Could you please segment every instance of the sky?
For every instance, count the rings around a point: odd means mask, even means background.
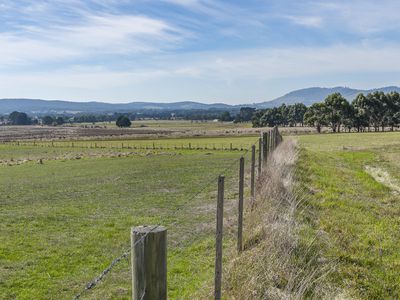
[[[220,1],[213,0],[0,0],[0,98],[29,98],[115,102],[147,101],[166,102],[191,100],[207,103],[222,102],[232,104],[260,102],[270,100],[296,89],[318,86],[324,87],[345,86],[364,89],[400,84],[400,0],[335,0],[241,0]]]

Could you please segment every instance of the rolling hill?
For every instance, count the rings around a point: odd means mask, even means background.
[[[345,87],[323,88],[319,87],[315,87],[297,90],[291,92],[273,100],[254,104],[230,105],[222,103],[208,104],[190,101],[177,102],[171,103],[143,102],[119,103],[115,104],[111,103],[95,102],[77,102],[53,100],[27,99],[0,99],[0,114],[7,114],[13,111],[22,111],[31,114],[56,114],[67,113],[71,114],[80,113],[105,113],[135,111],[158,110],[167,110],[171,111],[182,110],[207,110],[211,109],[222,110],[237,110],[241,107],[246,106],[250,106],[258,108],[265,108],[278,106],[284,103],[288,105],[300,102],[309,105],[323,100],[330,94],[338,92],[350,101],[354,99],[359,92],[365,94],[376,91],[382,91],[386,93],[393,91],[400,92],[400,87],[394,86],[385,87],[367,90],[362,90]]]

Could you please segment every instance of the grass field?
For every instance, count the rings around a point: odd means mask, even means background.
[[[124,157],[84,157],[80,159],[46,160],[42,164],[32,161],[12,166],[0,165],[1,224],[0,235],[0,299],[70,299],[105,268],[116,257],[125,251],[129,243],[130,226],[146,224],[160,224],[168,227],[168,292],[171,299],[188,298],[210,284],[213,278],[215,201],[216,177],[222,170],[226,169],[227,224],[229,228],[229,212],[236,204],[238,159],[243,151],[184,150],[180,151],[162,151]],[[84,295],[83,299],[127,299],[130,295],[130,273],[129,260],[121,262],[99,286]],[[48,148],[3,145],[0,149],[1,158],[10,154],[21,158],[33,152],[46,158],[53,155]],[[239,143],[249,146],[254,139],[244,138]],[[54,148],[57,154],[72,150],[70,148]],[[197,197],[192,199],[193,195],[207,185],[206,189]],[[230,143],[230,138],[218,142]],[[225,243],[229,244],[229,232]]]
[[[6,164],[13,162],[32,160],[39,160],[56,159],[60,160],[81,157],[117,156],[122,153],[134,155],[145,155],[149,153],[162,153],[174,151],[186,152],[189,150],[202,150],[206,151],[213,150],[230,150],[232,145],[232,150],[237,151],[242,151],[247,148],[258,139],[255,136],[245,137],[219,137],[207,138],[203,137],[183,138],[153,139],[144,139],[128,140],[124,139],[111,141],[97,140],[63,141],[53,142],[35,141],[25,141],[0,144],[0,163]]]
[[[146,224],[160,224],[168,227],[168,291],[170,299],[186,299],[207,298],[212,283],[214,267],[214,237],[216,176],[223,171],[227,177],[226,187],[225,246],[233,250],[236,217],[235,212],[237,193],[238,157],[257,140],[256,136],[236,137],[201,137],[179,138],[59,141],[55,142],[43,141],[0,144],[0,220],[0,299],[70,299],[105,268],[129,246],[129,230],[131,226]],[[298,164],[299,183],[308,191],[307,201],[299,214],[303,242],[306,246],[316,236],[324,240],[321,247],[325,259],[333,261],[337,266],[329,276],[333,285],[339,287],[342,296],[366,299],[399,298],[400,291],[400,133],[381,133],[304,135],[292,137],[299,140],[300,154]],[[83,299],[130,299],[130,263],[128,259],[120,262],[101,284],[83,295]]]
[[[400,195],[395,187],[400,185],[400,133],[356,133],[352,134],[335,134],[304,136],[298,137],[302,148],[299,164],[300,181],[310,191],[311,199],[303,212],[303,219],[310,225],[304,229],[304,236],[314,236],[317,231],[321,237],[328,238],[330,245],[323,250],[326,257],[335,261],[338,266],[331,276],[333,282],[342,289],[345,296],[366,299],[399,299],[400,293]]]
[[[245,123],[222,122],[216,121],[198,121],[176,120],[136,120],[132,122],[132,127],[135,128],[139,127],[158,128],[166,128],[174,130],[178,129],[195,130],[207,130],[232,129],[251,128],[252,125],[251,122]],[[115,122],[98,122],[94,125],[100,126],[104,126],[108,128],[116,128]],[[92,126],[92,123],[77,123],[72,126]]]

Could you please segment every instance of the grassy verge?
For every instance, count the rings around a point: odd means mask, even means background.
[[[321,231],[330,242],[329,247],[324,248],[324,255],[335,260],[337,264],[336,270],[330,277],[331,281],[341,288],[348,297],[367,299],[400,298],[400,199],[399,194],[372,176],[367,171],[367,166],[384,169],[392,178],[399,178],[400,133],[365,133],[360,134],[325,135],[305,136],[299,138],[302,149],[298,164],[302,175],[299,179],[310,195],[307,201],[308,206],[302,217],[308,224],[307,230],[303,232],[303,238]]]
[[[331,287],[326,280],[326,276],[331,272],[331,262],[323,258],[320,252],[321,247],[318,235],[314,235],[312,239],[300,239],[300,235],[304,228],[305,223],[298,219],[299,211],[302,207],[305,195],[301,192],[295,180],[295,166],[297,158],[297,150],[293,140],[285,140],[274,152],[269,158],[259,181],[255,203],[249,203],[245,216],[245,247],[242,253],[233,255],[231,261],[226,270],[227,278],[225,290],[228,299],[298,299],[311,298],[320,299],[333,294]]]

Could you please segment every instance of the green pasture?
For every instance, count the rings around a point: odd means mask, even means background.
[[[242,151],[248,149],[253,144],[257,142],[257,137],[253,136],[245,137],[222,137],[206,138],[202,137],[192,138],[143,139],[131,140],[90,140],[68,141],[25,141],[6,143],[0,143],[0,161],[25,160],[52,159],[70,159],[77,156],[81,157],[92,156],[96,157],[102,155],[109,156],[113,156],[117,153],[123,152],[128,153],[136,153],[141,154],[154,151],[158,153],[167,151],[180,152],[184,152],[196,150],[202,150],[206,151],[213,150],[223,150]]]
[[[168,228],[168,291],[170,299],[191,299],[199,291],[212,284],[214,261],[214,234],[216,190],[216,176],[222,172],[226,175],[226,214],[232,213],[236,204],[237,192],[238,158],[244,153],[240,151],[187,150],[151,153],[126,157],[85,157],[81,159],[49,160],[40,164],[32,162],[12,166],[0,165],[0,299],[70,299],[117,257],[126,250],[130,242],[130,227],[145,224],[161,224]],[[102,283],[83,295],[82,299],[129,299],[131,286],[129,259],[125,259],[117,265]],[[1,145],[0,156],[11,153],[21,157],[33,149],[41,155],[48,155],[49,148]],[[233,238],[227,231],[225,241],[229,246]],[[71,151],[71,148],[55,148],[54,151]],[[248,143],[250,139],[243,138],[240,143]],[[230,139],[218,141],[228,143]],[[172,145],[173,141],[164,141]],[[212,143],[209,138],[205,143]],[[200,190],[200,195],[193,197]]]
[[[358,133],[313,135],[297,137],[301,147],[298,172],[300,183],[308,190],[310,199],[305,203],[301,216],[308,225],[303,231],[305,238],[311,238],[317,234],[321,240],[328,241],[323,250],[324,256],[335,263],[336,268],[330,275],[334,283],[339,286],[343,295],[363,299],[399,299],[400,293],[400,194],[385,184],[385,180],[400,184],[400,133],[386,133]],[[374,177],[366,170],[371,167],[381,171],[382,177]]]

